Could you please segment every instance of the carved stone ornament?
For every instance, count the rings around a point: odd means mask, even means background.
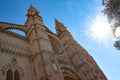
[[[5,75],[8,69],[11,69],[13,71],[18,70],[19,71],[21,76],[23,77],[24,76],[24,72],[22,68],[17,64],[17,61],[14,57],[11,62],[12,63],[9,63],[3,66],[1,69],[2,74]]]

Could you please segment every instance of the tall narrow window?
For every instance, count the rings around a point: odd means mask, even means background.
[[[17,69],[14,73],[14,80],[20,80],[20,75]]]
[[[11,69],[10,68],[7,72],[7,76],[6,80],[13,80],[13,73]]]

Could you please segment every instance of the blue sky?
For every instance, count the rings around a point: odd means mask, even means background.
[[[31,4],[35,7],[40,11],[40,15],[42,16],[44,23],[49,29],[55,33],[55,25],[54,21],[55,17],[57,19],[64,24],[71,33],[77,42],[83,46],[95,60],[104,73],[108,79],[109,80],[119,80],[120,78],[119,74],[120,70],[119,68],[120,66],[120,51],[117,51],[113,46],[113,42],[114,38],[112,34],[108,36],[110,36],[107,40],[107,45],[103,42],[98,40],[94,40],[89,34],[90,34],[89,29],[92,24],[93,20],[95,23],[95,18],[98,14],[102,14],[101,12],[102,8],[101,1],[103,0],[0,0],[0,22],[6,22],[18,24],[24,24],[26,20],[26,16],[25,16],[30,5]]]

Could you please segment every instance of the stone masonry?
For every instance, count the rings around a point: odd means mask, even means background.
[[[48,29],[44,24],[42,18],[39,14],[38,10],[32,6],[31,5],[27,13],[27,19],[24,25],[14,24],[4,22],[0,22],[0,80],[107,80],[107,79],[92,57],[88,53],[84,48],[75,41],[70,33],[64,25],[57,20],[55,18],[55,22],[57,34],[55,34]],[[27,35],[23,36],[22,36],[16,33],[11,32],[10,29],[15,29],[23,31]]]

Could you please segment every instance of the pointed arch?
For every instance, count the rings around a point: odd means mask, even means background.
[[[14,73],[14,80],[20,80],[20,75],[18,70],[17,69]]]
[[[7,75],[6,80],[13,80],[13,73],[11,69],[10,68],[7,72]]]
[[[64,80],[74,80],[72,77],[66,76],[65,75]]]
[[[62,72],[63,70],[64,80],[81,80],[81,78],[76,74],[75,70],[70,68],[66,66],[62,66],[61,68]]]

